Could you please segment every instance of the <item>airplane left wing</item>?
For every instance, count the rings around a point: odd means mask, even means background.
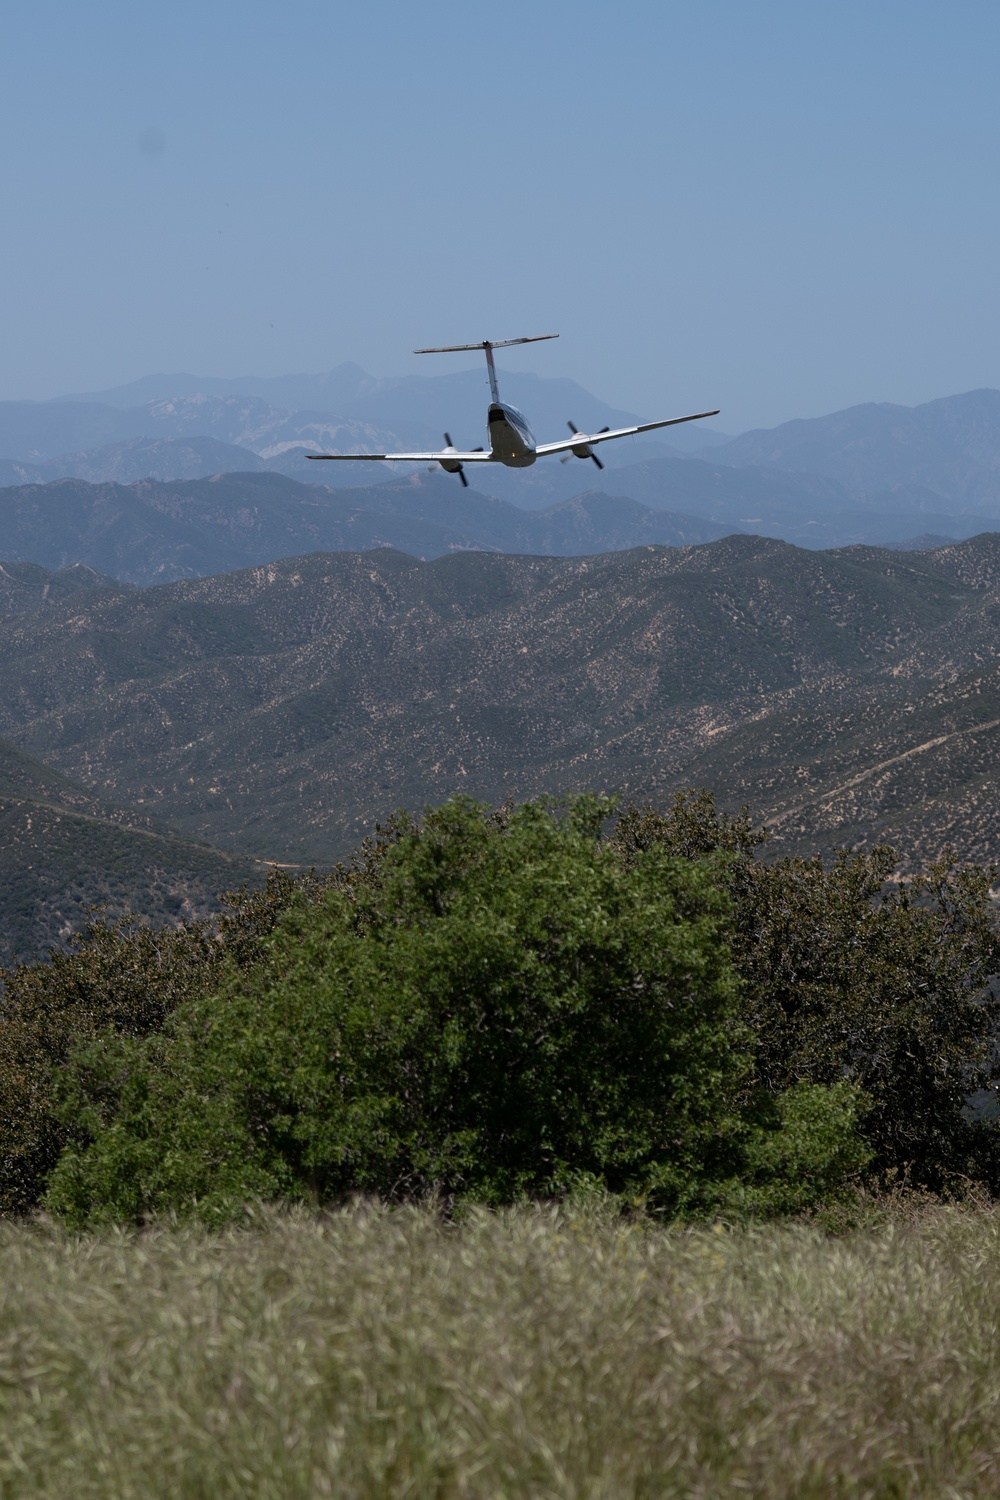
[[[719,409],[671,419],[642,424],[622,429],[608,430],[592,434],[576,433],[570,438],[537,446],[535,451],[537,456],[571,451],[576,448],[589,447],[599,443],[626,436],[633,435],[718,415]]]
[[[386,454],[362,453],[306,454],[310,460],[337,461],[376,461],[391,462],[395,461],[472,463],[493,461],[490,453],[483,450],[465,452],[450,449],[434,452],[412,453],[390,453]]]

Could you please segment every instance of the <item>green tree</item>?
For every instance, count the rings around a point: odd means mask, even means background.
[[[853,1133],[856,1094],[805,1089],[763,1118],[743,1117],[737,1107],[750,1064],[749,1033],[737,1017],[737,986],[728,953],[724,858],[679,858],[658,843],[623,860],[620,846],[601,836],[609,805],[581,797],[562,815],[540,801],[495,814],[459,798],[403,829],[381,856],[376,879],[328,890],[318,903],[295,902],[268,940],[268,963],[232,977],[220,993],[180,1006],[159,1036],[142,1043],[103,1037],[81,1052],[65,1076],[64,1110],[93,1139],[65,1153],[51,1181],[48,1204],[76,1223],[191,1207],[208,1216],[224,1216],[252,1195],[330,1198],[361,1189],[393,1198],[434,1191],[497,1203],[595,1184],[675,1213],[740,1197],[750,1208],[789,1199],[788,1176],[814,1194],[859,1165],[864,1155]]]

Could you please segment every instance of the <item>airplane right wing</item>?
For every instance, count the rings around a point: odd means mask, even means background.
[[[537,446],[535,451],[537,456],[569,451],[581,447],[589,447],[595,444],[626,436],[633,435],[718,415],[720,410],[715,410],[677,418],[647,423],[621,429],[603,431],[592,434],[575,433],[571,438]]]

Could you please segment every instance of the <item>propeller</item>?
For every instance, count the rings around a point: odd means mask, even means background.
[[[446,454],[429,468],[428,472],[433,472],[438,468],[452,474],[457,474],[461,481],[463,487],[468,487],[468,481],[464,473],[464,466],[459,462],[447,458],[447,450],[455,451],[453,443],[449,433],[443,433],[446,446]],[[476,453],[486,451],[481,445],[469,451]]]
[[[601,471],[605,468],[604,464],[596,455],[588,443],[584,442],[574,448],[560,460],[564,463],[574,456],[581,458],[590,458]],[[572,421],[568,421],[567,426],[574,435],[578,435],[578,430]],[[607,425],[600,429],[602,433],[611,430]]]
[[[448,472],[457,474],[463,486],[468,488],[468,481],[464,473],[463,465],[460,463],[450,464],[443,461],[441,466]],[[445,431],[444,438],[447,449],[453,449],[454,446],[450,434]]]

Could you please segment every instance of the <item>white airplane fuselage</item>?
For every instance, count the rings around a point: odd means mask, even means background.
[[[535,463],[537,455],[535,439],[527,420],[520,411],[505,402],[491,402],[488,413],[488,428],[491,458],[509,467],[526,467]]]

